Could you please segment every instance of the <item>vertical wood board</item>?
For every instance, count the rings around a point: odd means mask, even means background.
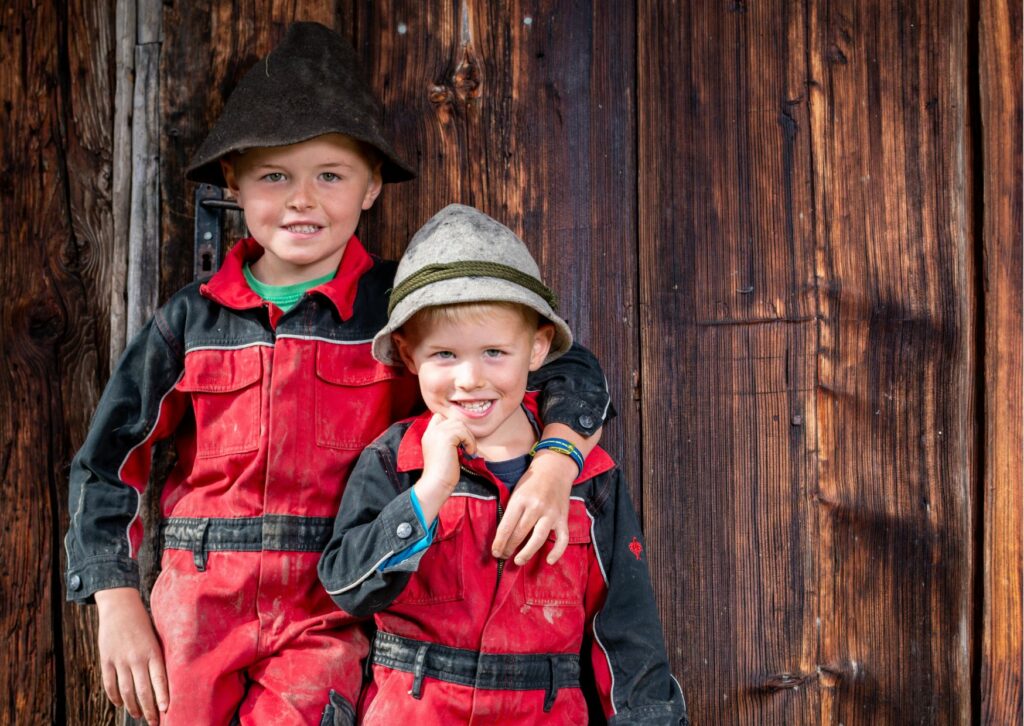
[[[811,118],[815,196],[819,324],[817,407],[818,490],[815,494],[818,565],[819,664],[825,675],[819,721],[846,724],[969,723],[972,556],[971,518],[974,469],[974,288],[967,117],[967,4],[816,2],[810,6]]]
[[[1022,298],[1022,205],[1024,198],[1022,187],[1022,15],[1020,3],[986,0],[980,3],[979,62],[981,137],[983,248],[981,277],[983,281],[984,373],[982,512],[982,587],[975,592],[983,601],[973,603],[980,611],[981,633],[974,633],[980,644],[979,722],[985,724],[1022,724],[1022,632],[1024,613],[1022,606],[1022,478],[1024,471],[1022,456],[1022,368],[1024,364]]]
[[[814,614],[807,602],[815,587],[809,495],[814,489],[815,276],[809,128],[807,121],[805,6],[800,1],[748,4],[641,2],[638,15],[638,132],[641,354],[643,363],[644,512],[651,564],[675,672],[688,696],[695,723],[812,723],[817,703]]]

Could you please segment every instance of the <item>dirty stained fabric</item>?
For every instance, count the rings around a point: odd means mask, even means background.
[[[128,347],[100,401],[84,445],[73,461],[70,477],[71,524],[67,536],[67,599],[87,604],[98,589],[140,585],[136,557],[143,534],[138,502],[149,478],[152,448],[158,440],[172,438],[178,458],[161,495],[164,549],[161,572],[151,596],[154,622],[166,652],[172,698],[165,723],[227,723],[236,713],[243,723],[318,723],[325,712],[341,715],[357,701],[367,640],[348,614],[340,612],[316,580],[316,562],[329,537],[348,476],[361,450],[390,424],[420,406],[415,380],[403,370],[378,363],[370,356],[370,341],[386,320],[386,302],[396,266],[372,256],[352,237],[334,279],[310,290],[288,314],[259,298],[244,281],[243,264],[257,260],[262,250],[253,239],[239,241],[207,284],[194,283],[173,296]],[[578,418],[593,415],[597,426],[608,399],[600,370],[585,351],[543,374],[547,401],[557,419],[578,428]]]

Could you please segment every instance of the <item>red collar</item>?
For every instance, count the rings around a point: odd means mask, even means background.
[[[201,286],[200,290],[203,295],[227,307],[238,310],[258,308],[265,302],[250,288],[243,275],[244,263],[253,263],[263,255],[263,248],[252,237],[241,240],[228,252],[220,269],[209,281]],[[372,268],[373,260],[354,234],[349,240],[335,276],[332,280],[311,289],[310,292],[320,293],[332,302],[342,320],[348,320],[352,315],[359,280],[363,274]]]
[[[419,470],[423,468],[422,438],[433,412],[427,411],[412,419],[411,424],[403,436],[399,446],[397,458],[397,469],[401,472]],[[573,484],[577,485],[614,468],[615,464],[611,457],[601,448],[597,446],[585,460],[583,469]],[[494,478],[487,469],[483,459],[476,457],[468,457],[460,448],[459,455],[461,465],[490,479]],[[522,405],[537,418],[539,405],[538,401],[539,395],[535,392],[527,392]]]

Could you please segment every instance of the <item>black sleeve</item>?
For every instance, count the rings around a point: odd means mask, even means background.
[[[625,480],[617,468],[606,476],[590,505],[597,510],[594,525],[594,544],[607,588],[604,600],[592,621],[594,641],[600,646],[593,651],[594,658],[602,658],[611,676],[608,696],[614,710],[608,724],[686,725],[688,721],[685,701],[679,685],[671,674],[658,612],[647,564],[647,552]]]
[[[142,535],[139,507],[140,497],[148,481],[151,452],[154,442],[169,435],[180,420],[184,403],[174,388],[183,371],[183,343],[162,311],[157,314],[131,341],[107,384],[94,415],[85,442],[71,463],[69,478],[70,526],[65,538],[67,558],[66,585],[67,599],[83,603],[92,602],[95,591],[117,587],[139,587],[139,575],[136,549]]]
[[[546,423],[562,423],[584,436],[589,436],[615,415],[605,377],[596,357],[587,349],[574,343],[568,352],[529,375],[528,385],[529,389],[540,391],[541,419]]]
[[[427,535],[411,503],[409,478],[396,473],[393,452],[381,440],[392,437],[391,430],[363,451],[347,483],[331,538],[318,564],[318,574],[323,585],[336,604],[351,615],[365,617],[386,608],[405,588],[425,550],[382,572],[379,567],[388,559]]]

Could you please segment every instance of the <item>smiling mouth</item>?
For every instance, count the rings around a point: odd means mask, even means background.
[[[464,411],[472,415],[482,415],[488,412],[495,402],[492,400],[485,400],[483,401],[454,401],[452,402]]]
[[[286,230],[292,233],[299,234],[311,234],[317,232],[322,228],[317,225],[307,224],[302,224],[300,225],[291,225],[285,226]]]

